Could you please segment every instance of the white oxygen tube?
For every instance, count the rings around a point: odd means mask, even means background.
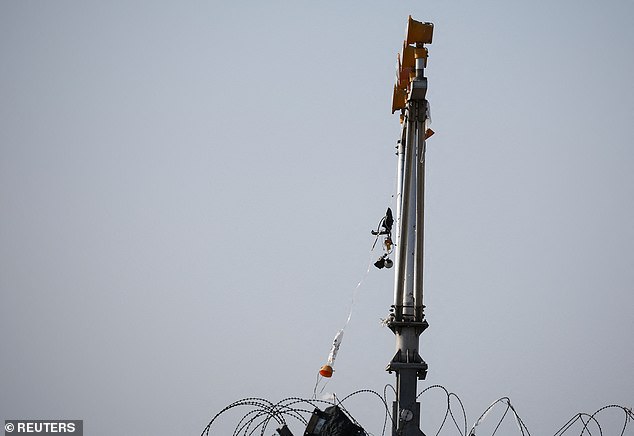
[[[344,331],[341,328],[336,334],[333,340],[332,346],[326,364],[320,369],[319,374],[324,377],[329,378],[332,376],[334,363],[343,338]]]
[[[328,357],[327,362],[330,366],[333,366],[340,346],[341,344],[344,332],[343,330],[339,330],[335,336],[333,340],[333,343]]]

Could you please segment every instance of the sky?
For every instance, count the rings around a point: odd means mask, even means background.
[[[318,368],[325,363],[333,337],[353,308],[332,378],[324,389],[341,397],[363,388],[381,392],[395,377],[384,371],[396,348],[393,333],[381,324],[393,301],[393,270],[367,269],[377,256],[370,231],[393,203],[396,175],[395,145],[401,131],[397,115],[391,115],[391,93],[408,15],[435,24],[427,71],[434,136],[427,142],[425,300],[428,328],[421,336],[420,353],[430,369],[419,389],[438,384],[461,396],[470,427],[493,401],[507,395],[533,435],[552,435],[577,412],[593,412],[608,403],[634,407],[634,171],[633,0],[334,1],[67,1],[0,0],[0,415],[0,419],[82,419],[89,435],[199,434],[215,414],[241,397],[262,397],[274,402],[290,397],[311,398]],[[347,408],[370,433],[381,434],[382,406],[375,398],[359,396]],[[445,412],[443,397],[422,396],[423,430],[430,435]],[[211,434],[231,433],[241,414],[220,421]],[[620,416],[607,414],[605,423],[623,423]]]

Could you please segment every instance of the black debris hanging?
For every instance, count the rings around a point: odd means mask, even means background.
[[[376,238],[372,246],[372,250],[374,249],[379,238],[379,237],[384,236],[383,243],[384,254],[378,258],[377,262],[374,262],[374,266],[379,269],[386,268],[390,268],[393,266],[393,262],[389,257],[392,251],[393,246],[392,235],[392,229],[394,222],[394,218],[391,210],[388,206],[385,216],[380,220],[376,230],[372,230],[371,232]]]

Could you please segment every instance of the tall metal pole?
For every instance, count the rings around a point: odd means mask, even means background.
[[[433,24],[413,21],[410,15],[403,55],[403,66],[410,69],[412,79],[406,86],[407,96],[404,102],[393,102],[393,110],[402,109],[404,140],[399,145],[399,153],[397,193],[397,216],[395,284],[393,309],[387,324],[396,336],[396,353],[386,368],[390,372],[396,372],[396,400],[393,405],[393,436],[425,436],[420,427],[420,405],[417,401],[417,381],[426,379],[427,365],[419,355],[419,336],[429,326],[424,317],[423,290],[424,205],[427,104],[426,98],[427,80],[423,75],[428,52],[422,45],[431,42]],[[396,83],[395,100],[404,89],[402,83]],[[399,71],[399,82],[404,72]],[[410,54],[416,59],[407,59]],[[416,48],[409,46],[414,43]]]

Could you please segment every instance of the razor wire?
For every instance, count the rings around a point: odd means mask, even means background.
[[[314,410],[323,407],[338,406],[353,423],[362,426],[344,404],[352,398],[366,393],[379,400],[379,409],[383,415],[383,425],[380,433],[370,433],[364,429],[367,435],[379,434],[385,436],[388,428],[395,429],[396,424],[390,410],[388,395],[396,395],[396,389],[391,385],[385,385],[382,394],[370,389],[358,390],[340,399],[335,396],[330,400],[289,397],[275,403],[263,398],[249,397],[233,402],[214,415],[202,432],[201,436],[213,435],[212,428],[218,421],[222,415],[233,409],[244,407],[249,409],[238,421],[233,432],[233,436],[265,435],[265,431],[273,424],[278,427],[285,426],[291,422],[306,426]],[[421,404],[426,403],[426,394],[432,391],[442,391],[445,396],[444,414],[440,424],[433,435],[437,436],[452,432],[460,436],[477,436],[491,436],[496,436],[507,419],[514,419],[517,429],[517,434],[523,436],[531,436],[527,427],[508,397],[499,398],[488,406],[467,432],[467,414],[463,403],[459,396],[441,385],[436,384],[425,388],[416,397],[421,399]],[[555,436],[604,436],[604,428],[608,418],[604,416],[609,409],[623,412],[619,436],[634,436],[634,414],[631,409],[620,405],[612,404],[602,407],[593,413],[577,413],[552,435]],[[502,409],[501,417],[491,418],[493,409]],[[485,421],[493,430],[483,431]],[[613,418],[608,423],[613,424]]]

